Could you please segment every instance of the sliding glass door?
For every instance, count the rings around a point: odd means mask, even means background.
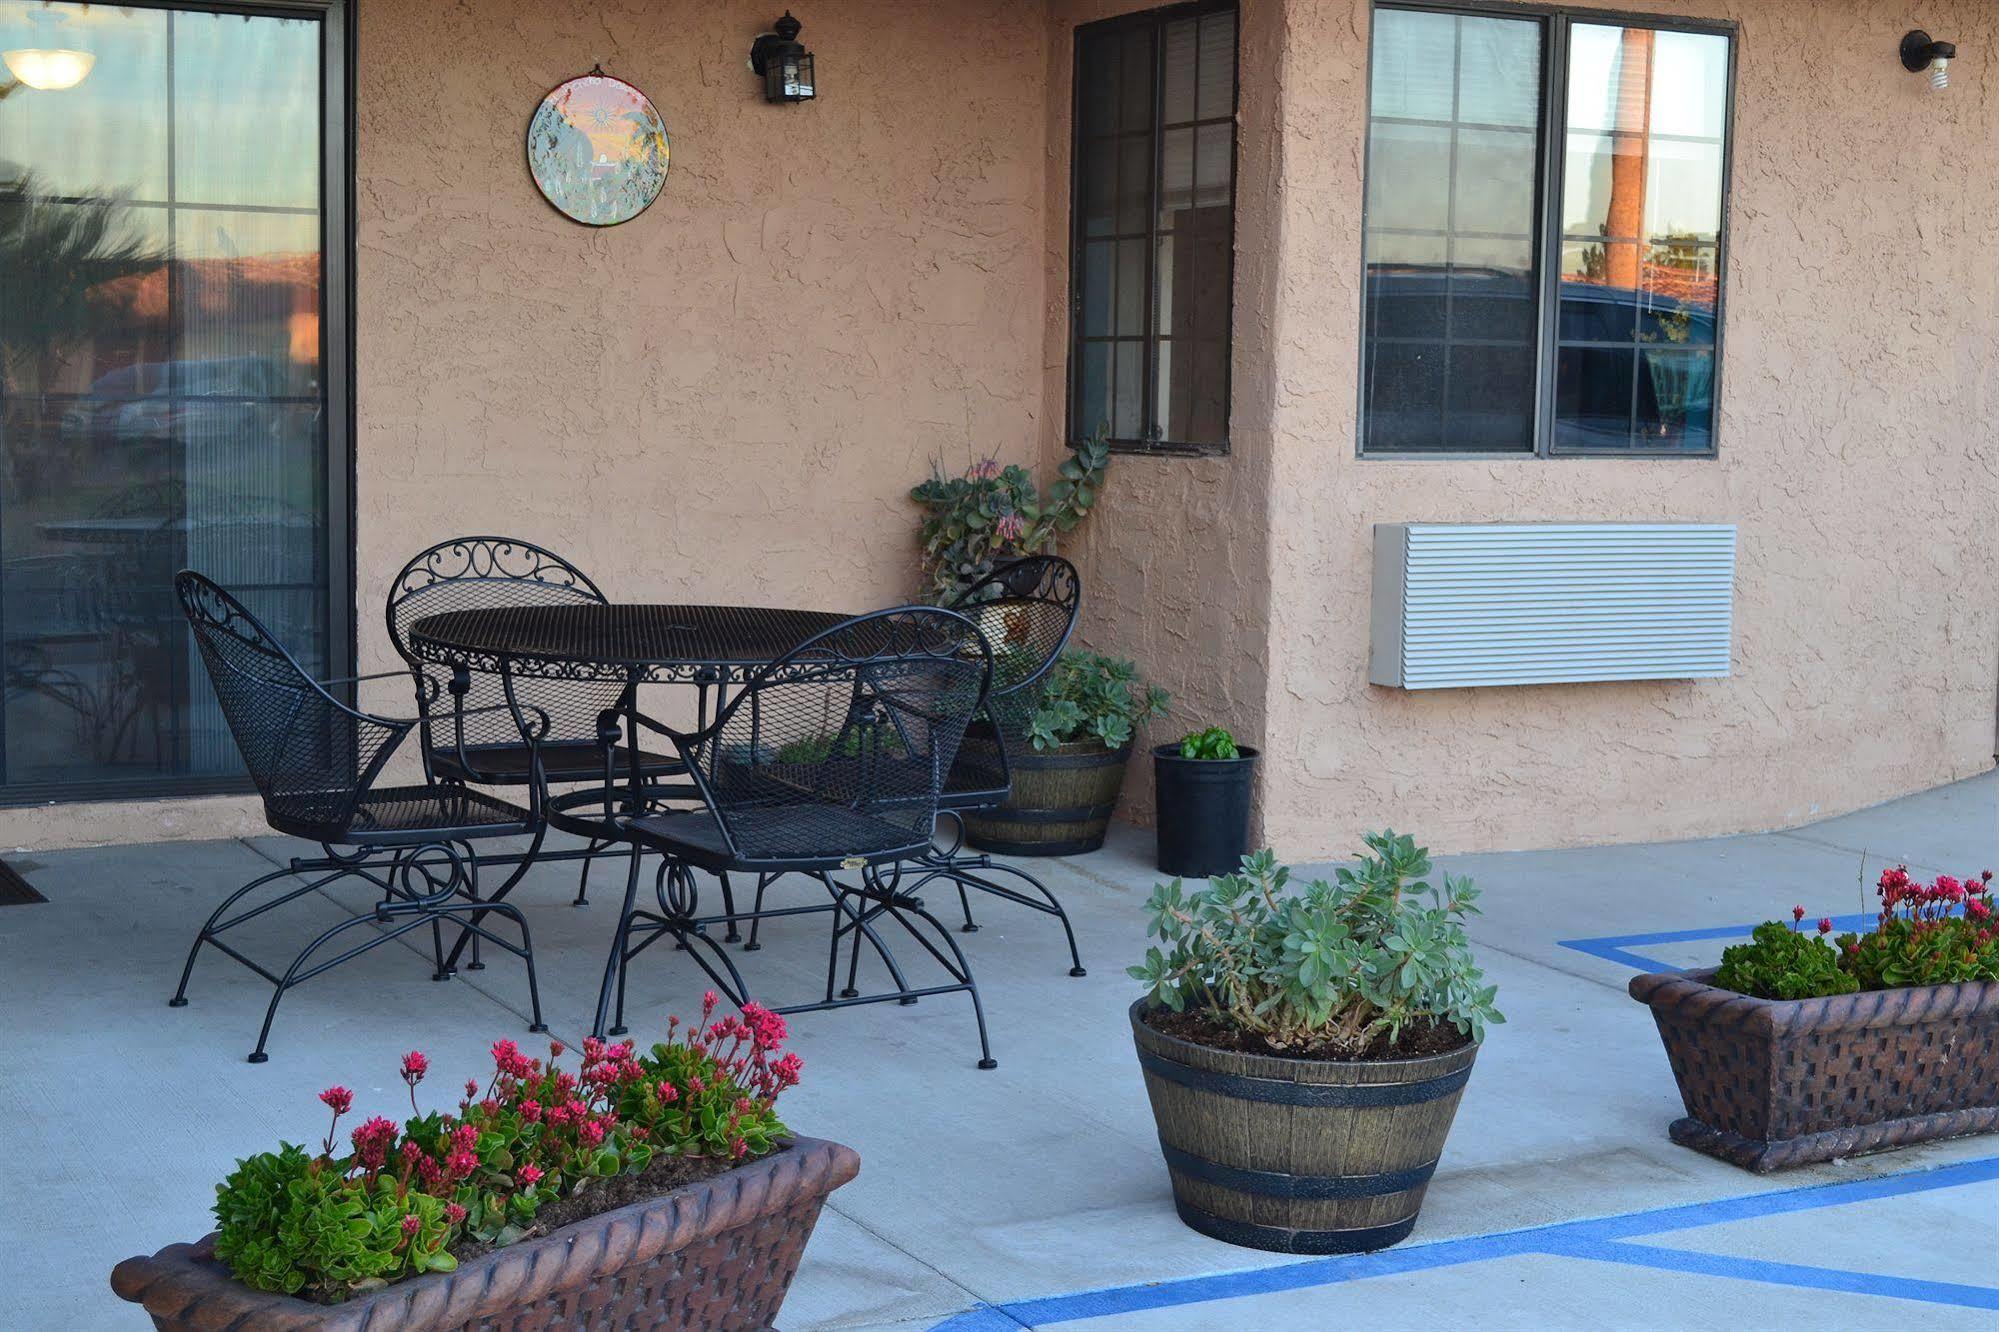
[[[343,674],[348,648],[343,38],[338,6],[301,5],[278,11],[0,0],[0,451],[0,651],[4,651],[4,707],[0,707],[0,801],[186,793],[239,786],[241,769],[172,597],[173,572],[191,565],[236,591],[317,674]]]

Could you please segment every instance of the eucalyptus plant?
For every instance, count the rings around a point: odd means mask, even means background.
[[[1504,1021],[1494,1004],[1496,992],[1475,964],[1465,927],[1480,893],[1467,878],[1446,873],[1433,885],[1428,851],[1391,830],[1365,836],[1367,851],[1354,865],[1292,891],[1289,872],[1268,849],[1244,857],[1240,871],[1189,890],[1180,879],[1157,886],[1147,903],[1150,933],[1163,941],[1127,972],[1148,986],[1155,1000],[1176,1012],[1194,1011],[1237,1031],[1254,1035],[1274,1049],[1306,1056],[1354,1057],[1365,1053],[1384,1033],[1391,1044],[1418,1018],[1449,1024],[1474,1041],[1482,1041],[1488,1025]]]

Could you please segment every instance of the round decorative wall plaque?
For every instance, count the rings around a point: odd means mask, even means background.
[[[551,90],[543,99],[530,124],[527,139],[528,163],[537,186],[554,207],[576,221],[596,227],[625,223],[645,210],[660,193],[667,175],[669,152],[667,130],[651,101],[635,86],[607,75],[598,67]]]

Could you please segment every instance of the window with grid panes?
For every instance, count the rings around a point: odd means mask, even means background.
[[[1235,164],[1236,12],[1233,5],[1196,4],[1139,13],[1083,27],[1077,33],[1073,162],[1072,313],[1069,428],[1075,440],[1105,433],[1114,448],[1142,451],[1219,452],[1227,449]]]

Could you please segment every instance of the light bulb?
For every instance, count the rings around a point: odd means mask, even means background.
[[[54,91],[73,88],[87,76],[94,65],[94,53],[62,48],[17,48],[0,53],[0,60],[20,83],[37,90]]]
[[[1933,90],[1943,90],[1947,88],[1949,76],[1948,71],[1949,57],[1938,56],[1933,61],[1930,67],[1930,83]]]

